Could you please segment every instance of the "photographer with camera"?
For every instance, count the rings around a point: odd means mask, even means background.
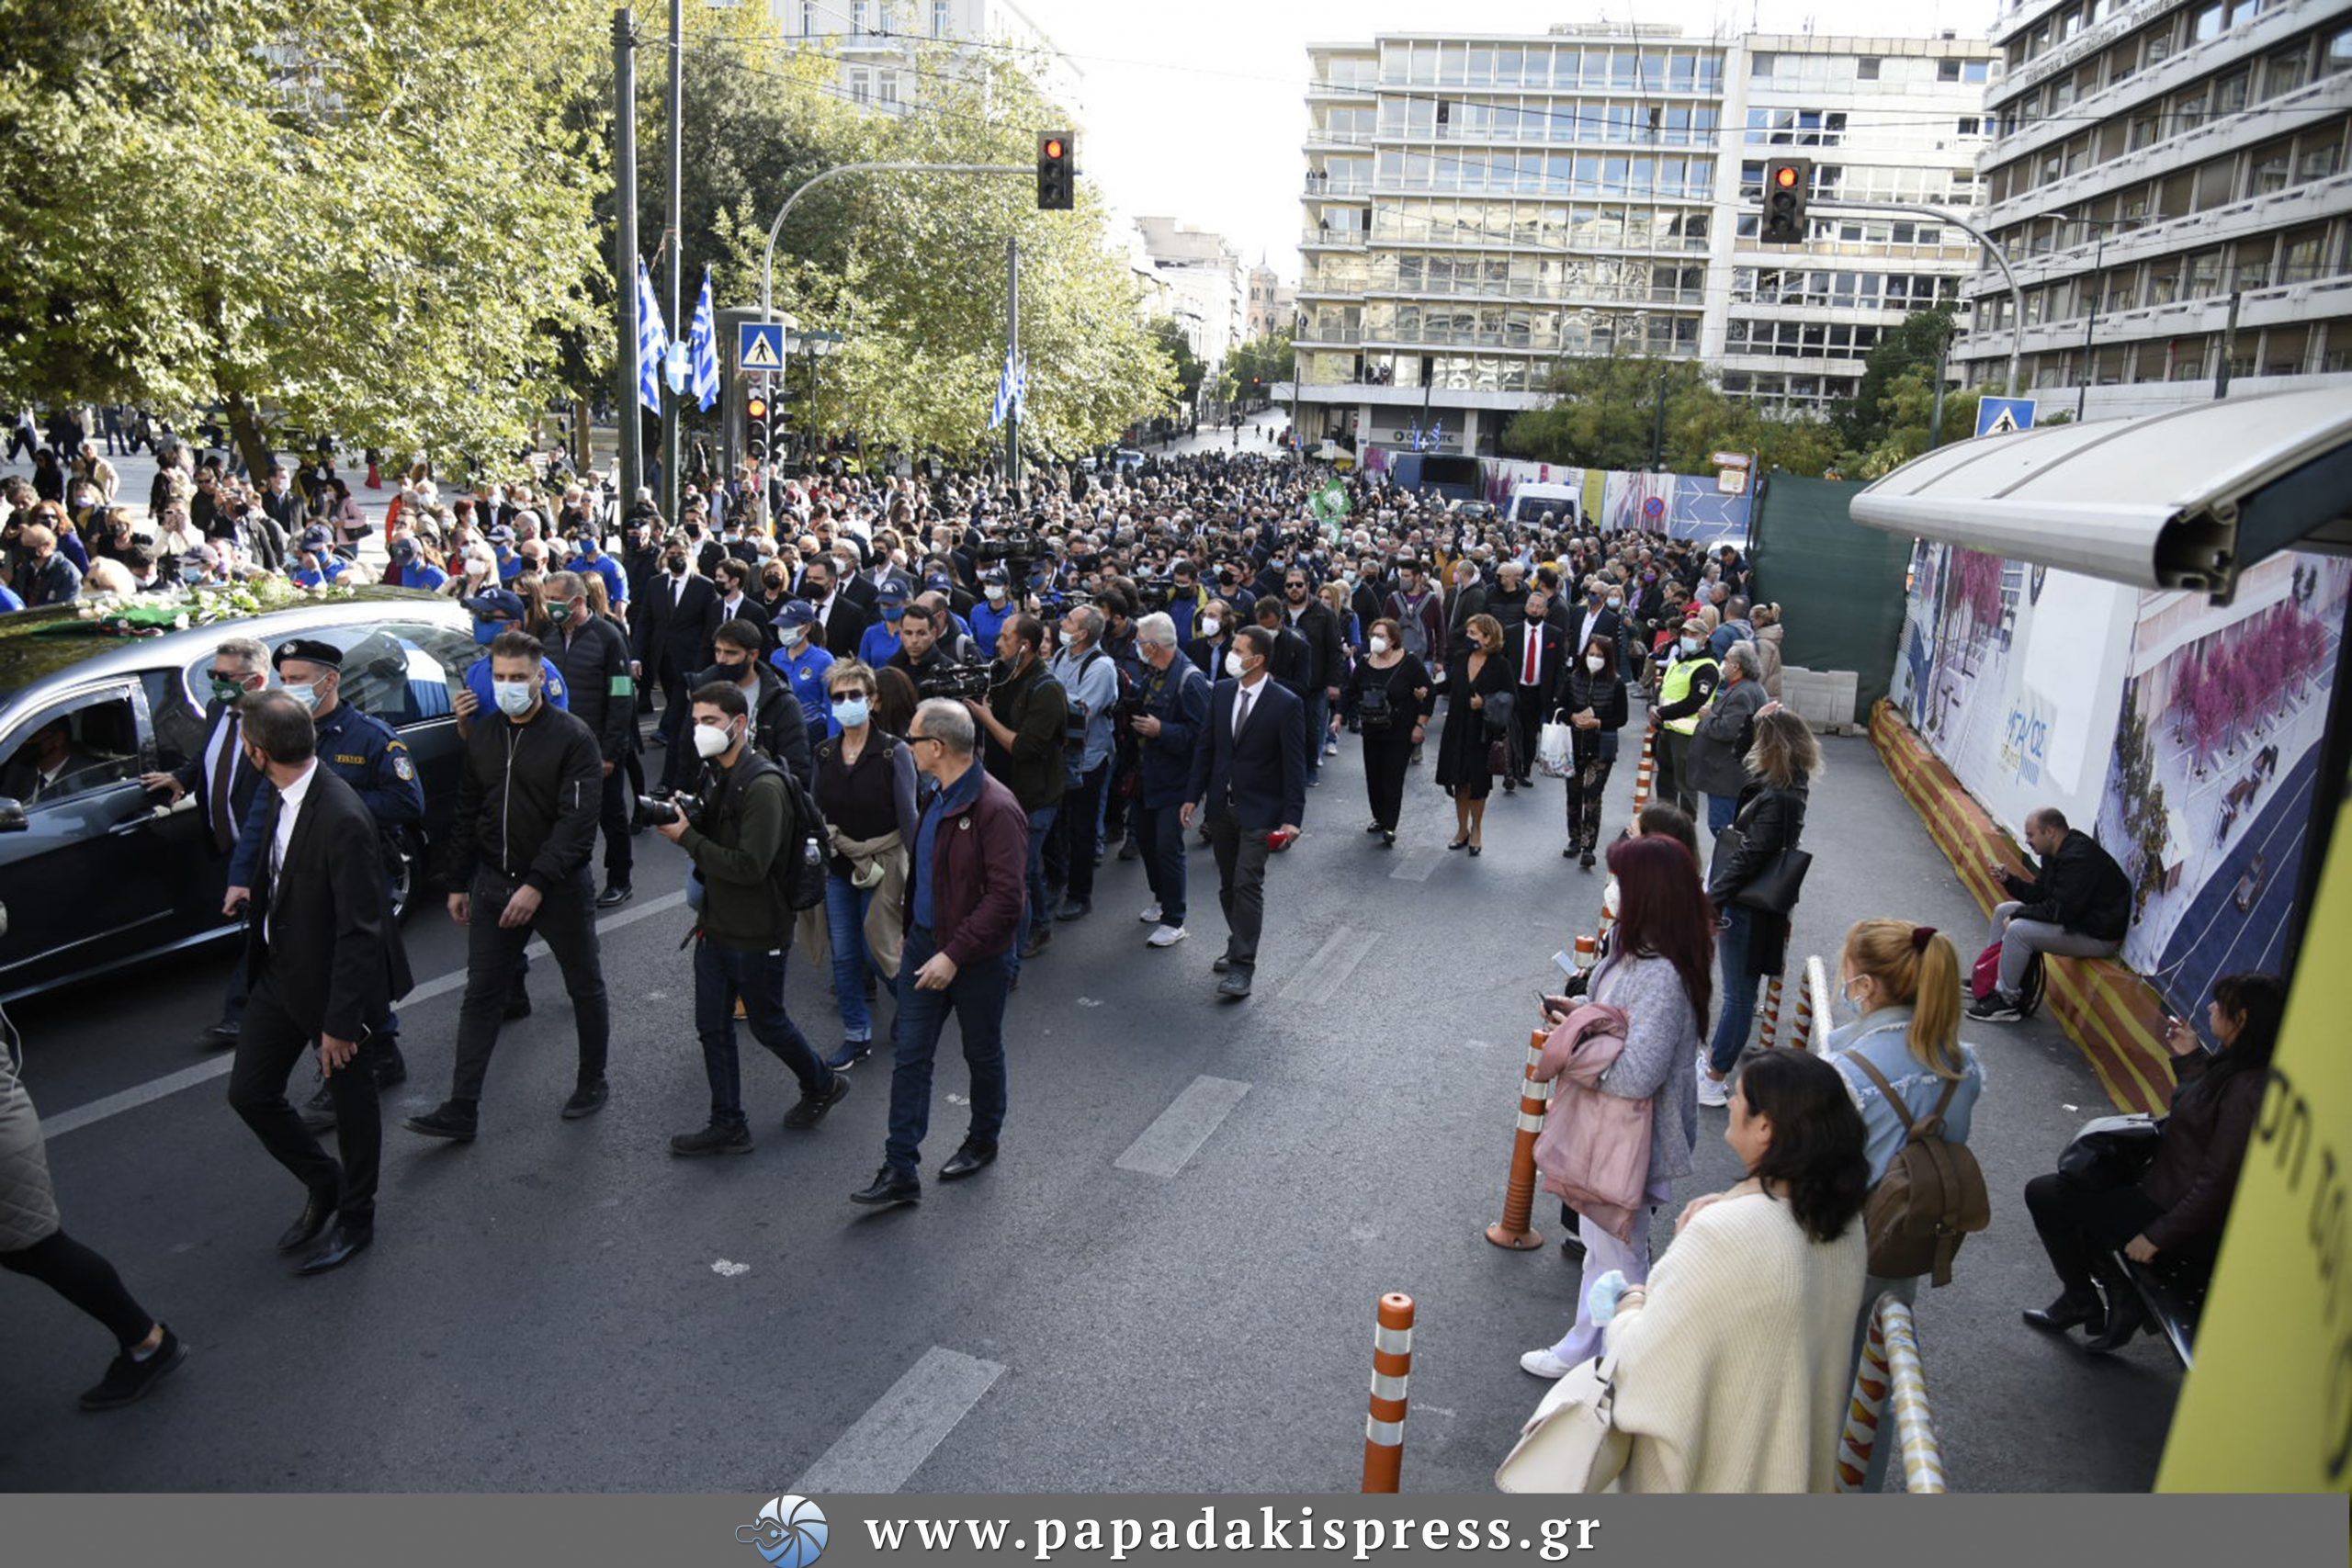
[[[1101,609],[1083,604],[1071,607],[1061,619],[1061,647],[1048,665],[1048,672],[1066,693],[1067,789],[1057,819],[1066,869],[1066,900],[1053,913],[1058,920],[1075,920],[1091,912],[1100,810],[1114,752],[1114,722],[1122,690],[1117,666],[1101,645],[1106,620]]]
[[[692,745],[708,765],[705,798],[654,826],[690,855],[705,888],[695,938],[695,1021],[711,1092],[710,1122],[704,1129],[672,1138],[672,1154],[682,1156],[748,1153],[752,1145],[742,1104],[733,1013],[740,998],[752,1035],[796,1075],[803,1094],[782,1122],[788,1130],[812,1129],[849,1090],[848,1079],[827,1066],[791,1020],[786,1009],[786,965],[797,920],[787,886],[801,840],[793,791],[780,769],[753,747],[752,705],[741,684],[721,681],[703,684],[692,694]]]
[[[1037,617],[1024,613],[1007,621],[1000,635],[989,694],[986,699],[965,698],[966,705],[989,739],[986,770],[1010,788],[1028,820],[1027,896],[1011,972],[1016,986],[1020,961],[1042,952],[1050,940],[1051,907],[1045,902],[1041,853],[1067,790],[1067,694],[1046,671],[1043,658],[1044,626]]]

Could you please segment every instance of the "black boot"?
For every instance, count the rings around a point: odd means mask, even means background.
[[[2094,1336],[2104,1331],[2107,1313],[2095,1290],[2087,1297],[2079,1297],[2070,1292],[2063,1293],[2046,1308],[2024,1310],[2022,1317],[2029,1325],[2046,1332],[2064,1333],[2079,1325],[2087,1325]]]
[[[2096,1353],[2112,1353],[2125,1348],[2150,1322],[2145,1306],[2137,1290],[2127,1281],[2109,1284],[2107,1291],[2108,1304],[2103,1327],[2086,1341],[2086,1348]]]

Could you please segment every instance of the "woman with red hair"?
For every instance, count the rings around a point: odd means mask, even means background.
[[[1671,1181],[1691,1171],[1697,1125],[1694,1077],[1685,1065],[1695,1057],[1709,1012],[1713,920],[1690,851],[1671,837],[1623,840],[1610,850],[1607,865],[1619,886],[1619,917],[1611,955],[1594,971],[1585,1000],[1622,1010],[1627,1021],[1623,1052],[1598,1081],[1600,1093],[1651,1104],[1646,1189],[1632,1239],[1624,1242],[1589,1217],[1578,1222],[1586,1251],[1584,1284],[1615,1269],[1631,1284],[1646,1280],[1649,1267],[1648,1228],[1652,1212],[1671,1196]],[[1600,1350],[1602,1330],[1592,1320],[1589,1292],[1582,1290],[1574,1326],[1555,1346],[1524,1354],[1521,1365],[1533,1375],[1555,1379]],[[1545,999],[1546,1020],[1556,1027],[1577,1003],[1557,997]]]

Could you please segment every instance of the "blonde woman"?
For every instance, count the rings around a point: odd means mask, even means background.
[[[897,975],[903,945],[902,897],[918,828],[913,750],[878,723],[879,689],[875,670],[856,659],[833,663],[825,674],[831,713],[840,730],[816,748],[812,794],[831,835],[823,920],[844,1042],[827,1062],[836,1072],[848,1070],[871,1051],[873,1024],[866,989],[873,976],[889,980]]]

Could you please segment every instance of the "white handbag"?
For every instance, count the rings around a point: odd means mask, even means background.
[[[1523,1428],[1521,1436],[1495,1474],[1498,1491],[1515,1494],[1598,1494],[1609,1490],[1621,1475],[1629,1459],[1630,1438],[1612,1422],[1614,1359],[1606,1363],[1597,1355],[1569,1370],[1549,1391]]]
[[[1565,779],[1573,772],[1572,757],[1573,728],[1556,715],[1541,727],[1535,758],[1537,769],[1546,777]]]

